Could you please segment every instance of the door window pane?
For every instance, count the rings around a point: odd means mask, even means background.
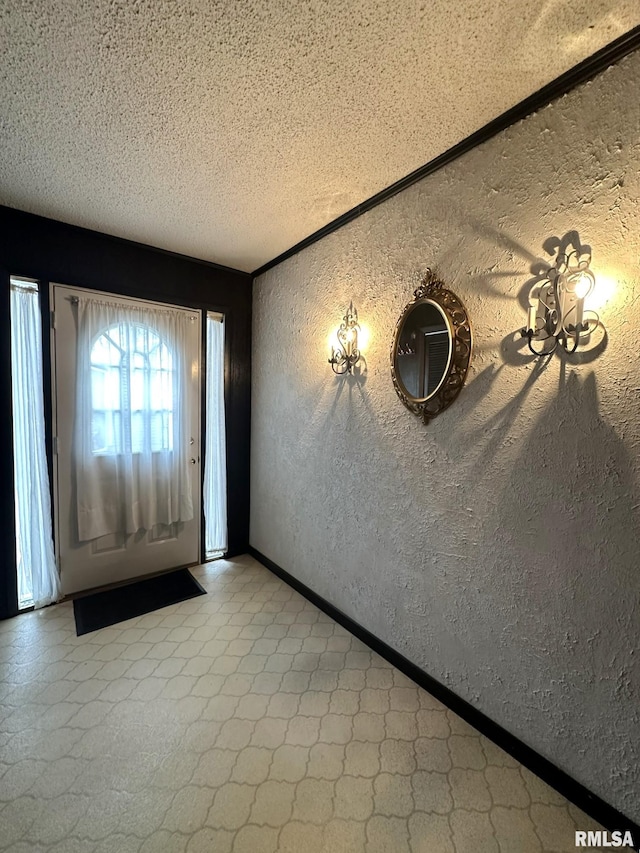
[[[104,331],[96,340],[91,350],[92,438],[92,452],[97,455],[169,451],[173,450],[173,421],[174,413],[173,390],[175,365],[171,350],[152,327],[139,324],[121,323]]]

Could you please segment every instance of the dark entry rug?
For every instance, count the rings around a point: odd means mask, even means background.
[[[153,611],[172,604],[181,602],[206,593],[206,591],[186,568],[136,582],[110,590],[96,593],[73,600],[77,637]]]

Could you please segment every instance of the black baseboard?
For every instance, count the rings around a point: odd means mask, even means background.
[[[510,755],[609,831],[630,831],[637,846],[640,841],[640,826],[603,800],[509,732],[377,637],[250,545],[249,552],[254,558],[377,653]]]

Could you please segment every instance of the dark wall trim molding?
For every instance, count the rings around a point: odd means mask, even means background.
[[[446,706],[566,798],[610,831],[631,831],[636,845],[640,839],[640,826],[596,795],[472,705],[458,696],[400,653],[388,645],[256,549],[250,545],[249,553],[264,566],[311,602]]]
[[[415,170],[316,231],[270,261],[255,270],[252,275],[256,277],[267,271],[372,209],[422,179],[442,168],[512,125],[564,95],[577,86],[590,80],[605,69],[640,47],[640,25],[612,42],[563,74],[423,166]]]
[[[50,375],[50,351],[48,345],[48,283],[53,282],[186,306],[202,312],[219,311],[225,315],[225,400],[227,435],[228,555],[245,554],[249,539],[250,379],[251,341],[252,279],[250,274],[96,232],[0,206],[0,283],[4,310],[0,312],[0,411],[7,428],[0,434],[0,506],[4,520],[3,558],[0,562],[0,619],[17,613],[15,558],[13,467],[10,349],[10,274],[39,280],[43,321],[43,342],[45,385],[45,418],[51,424]],[[48,459],[51,468],[52,448],[48,440]]]

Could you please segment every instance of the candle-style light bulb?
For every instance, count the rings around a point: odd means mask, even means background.
[[[593,279],[585,272],[580,272],[575,278],[573,289],[576,296],[579,300],[584,300],[591,290],[593,286]]]

